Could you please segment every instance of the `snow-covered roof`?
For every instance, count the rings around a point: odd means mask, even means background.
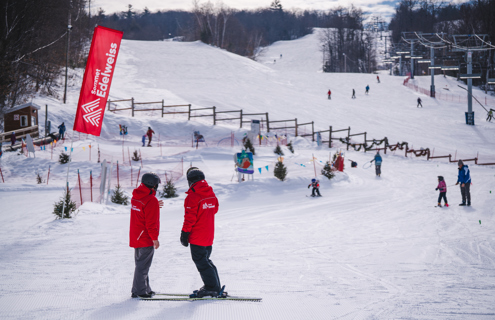
[[[38,110],[41,108],[40,106],[32,102],[28,102],[30,103],[23,104],[7,110],[6,114],[23,109],[30,106]]]

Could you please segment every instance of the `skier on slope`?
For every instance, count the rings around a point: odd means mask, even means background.
[[[365,94],[368,95],[369,94],[369,90],[370,88],[368,84],[365,89],[366,89]]]
[[[443,176],[438,176],[438,183],[439,181],[437,188],[434,190],[439,190],[438,205],[438,207],[441,207],[441,200],[443,197],[446,208],[447,207],[449,207],[446,196],[447,188],[446,184],[444,180]]]
[[[310,196],[314,197],[316,196],[315,193],[315,191],[320,198],[321,196],[321,195],[319,191],[319,181],[315,179],[312,179],[310,184],[308,186],[308,190],[311,187],[313,187],[312,191],[312,195]]]
[[[331,99],[331,91],[329,88],[327,95],[328,93],[328,99]]]
[[[380,177],[381,173],[381,167],[382,159],[379,153],[379,151],[377,151],[376,155],[375,155],[373,160],[370,161],[371,164],[374,160],[375,162],[375,168],[376,176]]]
[[[377,76],[377,82],[380,83],[380,79],[378,75]]]
[[[59,132],[59,140],[63,139],[64,141],[64,136],[66,129],[64,122],[62,122],[62,124],[58,126]]]
[[[355,99],[356,98],[355,93],[355,89],[352,89],[352,99]]]
[[[148,130],[146,134],[147,135],[149,140],[148,143],[149,148],[151,145],[150,146],[152,139],[152,135],[156,133],[150,128],[152,127],[148,127]]]
[[[417,98],[417,104],[418,102],[417,107],[421,106],[422,108],[423,106],[422,105],[422,101],[420,97]]]
[[[495,111],[494,109],[490,109],[488,112],[486,121],[491,122],[491,121],[493,118],[493,112]]]
[[[218,297],[222,288],[216,267],[210,259],[214,237],[214,227],[215,215],[218,211],[219,204],[214,192],[205,180],[205,176],[203,172],[195,166],[188,169],[186,176],[190,189],[186,192],[187,196],[184,202],[185,214],[180,240],[181,244],[186,247],[190,244],[190,249],[192,258],[201,276],[204,286],[198,290],[194,291],[191,297],[203,297],[207,296]]]
[[[462,202],[459,206],[465,206],[466,204],[466,199],[467,201],[467,206],[471,206],[470,188],[471,182],[470,171],[467,165],[464,165],[462,160],[458,160],[458,179],[456,185],[457,185],[461,184],[460,188],[461,190]]]
[[[158,201],[155,195],[161,180],[155,173],[145,173],[142,177],[142,182],[138,188],[134,189],[131,201],[131,214],[130,219],[129,246],[134,248],[135,269],[132,290],[132,297],[151,298],[155,293],[150,289],[148,273],[152,262],[155,249],[158,249],[160,245],[158,239],[160,227],[160,209],[163,205],[163,201]]]

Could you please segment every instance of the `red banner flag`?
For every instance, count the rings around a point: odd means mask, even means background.
[[[97,26],[94,31],[93,37],[82,84],[76,115],[73,130],[84,133],[100,136],[105,108],[108,98],[109,93],[123,32],[107,28],[101,26]]]

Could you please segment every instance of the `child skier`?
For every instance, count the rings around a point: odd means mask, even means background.
[[[316,192],[320,198],[321,196],[321,195],[319,191],[319,181],[315,179],[312,179],[310,185],[309,183],[308,188],[313,187],[312,191],[312,195],[310,196],[314,197],[316,196],[315,193]]]
[[[445,206],[447,207],[449,206],[447,200],[446,195],[447,189],[446,184],[444,180],[443,176],[438,176],[438,179],[439,183],[436,189],[434,190],[439,190],[438,205],[438,207],[442,207],[441,202],[442,197],[444,200]]]
[[[369,88],[369,84],[368,86],[367,84],[365,94],[368,95],[370,87]]]
[[[142,143],[143,145],[141,146],[145,147],[145,143],[147,134],[145,133],[142,137]]]
[[[377,151],[377,153],[374,158],[374,159],[370,161],[371,164],[374,160],[375,162],[375,166],[376,176],[380,177],[381,173],[381,167],[382,159],[379,153],[379,151]]]

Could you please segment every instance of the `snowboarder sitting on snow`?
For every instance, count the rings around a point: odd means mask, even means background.
[[[201,289],[194,291],[192,297],[203,297],[208,296],[217,297],[221,290],[221,285],[217,270],[210,258],[214,236],[214,227],[215,215],[218,211],[219,204],[214,192],[205,180],[205,176],[203,172],[195,166],[188,169],[186,176],[190,189],[186,192],[187,196],[184,202],[185,214],[180,240],[181,244],[186,247],[190,244],[190,249],[192,258],[200,274],[203,281],[204,285]]]
[[[370,161],[371,164],[374,160],[375,162],[375,167],[376,175],[380,177],[381,173],[381,167],[382,159],[379,153],[379,151],[377,151],[377,153],[374,158],[374,159]]]
[[[434,190],[439,190],[438,205],[438,207],[441,207],[441,200],[443,197],[445,205],[447,207],[449,206],[447,200],[446,196],[447,188],[446,184],[443,177],[442,176],[438,176],[438,179],[439,183],[436,189]]]
[[[161,180],[155,173],[145,173],[142,177],[142,183],[138,188],[134,189],[131,204],[130,230],[129,235],[130,239],[129,246],[134,248],[135,268],[132,290],[132,297],[151,298],[155,293],[150,288],[148,275],[155,249],[158,249],[160,245],[158,240],[160,225],[160,208],[163,204],[163,201],[158,201],[155,195]]]
[[[312,179],[310,185],[309,183],[308,188],[313,187],[312,191],[312,195],[310,196],[314,197],[316,196],[315,193],[316,192],[318,196],[322,196],[321,195],[319,191],[319,181],[315,179]]]

